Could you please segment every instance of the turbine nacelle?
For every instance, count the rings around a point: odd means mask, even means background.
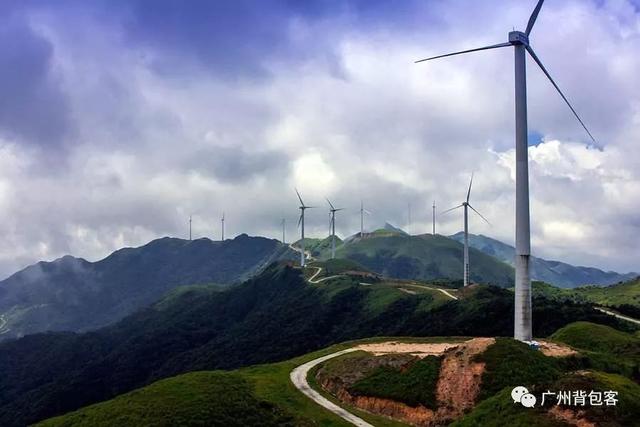
[[[517,45],[521,44],[527,46],[529,45],[529,39],[527,35],[523,32],[519,31],[513,31],[509,32],[509,42],[513,45]]]

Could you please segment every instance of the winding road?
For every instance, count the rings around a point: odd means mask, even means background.
[[[345,350],[340,351],[315,359],[297,367],[290,373],[290,378],[295,387],[315,402],[347,421],[359,427],[374,427],[373,425],[347,411],[324,397],[319,393],[311,388],[307,380],[307,375],[312,368],[325,361],[350,352],[357,351],[357,348],[350,348]]]
[[[614,317],[634,323],[640,325],[640,320],[639,320],[613,312],[601,307],[595,307],[595,309],[599,311]]]

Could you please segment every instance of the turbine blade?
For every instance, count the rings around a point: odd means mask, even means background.
[[[369,211],[365,209],[362,211],[366,214],[370,215],[373,214]]]
[[[462,204],[459,205],[449,209],[442,212],[440,213],[444,213],[454,210],[463,206]]]
[[[346,210],[345,209],[345,208],[340,208],[333,210],[337,212],[338,211]]]
[[[469,202],[470,194],[474,174],[472,171],[472,175],[471,177],[469,186],[466,200],[467,204]]]
[[[298,193],[297,187],[295,190],[300,202],[303,207],[304,205],[304,203],[301,197],[299,191]]]
[[[534,25],[541,8],[544,1],[545,0],[539,0],[530,17],[526,28],[526,29],[525,33],[528,37]]]
[[[455,52],[453,53],[445,54],[427,58],[418,60],[413,63],[418,63],[431,60],[452,56],[473,52],[478,51],[498,48],[511,46],[511,44],[507,42],[501,43],[484,47]]]
[[[300,227],[302,221],[303,215],[303,214],[302,212],[299,218],[299,220],[297,226],[298,227]]]
[[[334,207],[328,198],[326,198],[326,199],[332,210],[335,209]]]
[[[526,46],[527,50],[533,59],[538,65],[547,77],[574,114],[574,115],[580,123],[594,143],[594,144],[598,145],[597,142],[577,113],[563,93],[548,72],[542,63],[533,50],[530,46]]]
[[[468,206],[477,214],[486,222],[490,225],[492,224],[481,214],[474,208],[469,204]]]

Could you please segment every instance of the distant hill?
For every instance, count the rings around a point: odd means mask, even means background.
[[[410,336],[455,335],[506,336],[512,333],[513,317],[504,314],[513,312],[513,294],[509,290],[485,286],[473,286],[459,293],[459,300],[447,299],[437,290],[416,293],[379,283],[363,286],[361,277],[342,276],[311,285],[299,269],[285,264],[272,266],[245,283],[222,290],[210,287],[192,286],[181,292],[174,292],[153,306],[139,311],[115,324],[97,331],[81,334],[61,332],[32,335],[0,344],[0,423],[3,427],[22,426],[122,394],[155,381],[190,371],[237,368],[250,365],[284,360],[339,342],[373,336]],[[571,321],[586,320],[617,325],[621,322],[586,305],[534,298],[535,336],[548,335]]]
[[[246,279],[275,260],[295,257],[295,252],[273,239],[240,235],[234,239],[221,242],[204,238],[192,241],[174,238],[162,238],[137,248],[120,249],[99,262],[89,262],[83,259],[66,256],[51,262],[40,262],[21,271],[0,282],[0,339],[18,337],[27,334],[51,330],[83,331],[97,328],[118,320],[140,308],[150,304],[172,289],[181,285],[205,283],[228,284]]]
[[[532,279],[549,283],[565,288],[571,288],[584,285],[609,285],[629,280],[636,277],[638,273],[622,274],[610,271],[604,271],[596,268],[570,265],[559,261],[552,261],[531,256],[531,273]],[[469,245],[510,265],[514,266],[515,251],[514,247],[494,239],[481,235],[469,234]],[[449,237],[461,243],[464,239],[464,233],[460,232]]]
[[[336,256],[353,260],[377,273],[396,278],[420,280],[449,279],[461,279],[463,268],[463,245],[444,236],[427,234],[416,236],[410,236],[405,233],[392,230],[380,230],[372,233],[366,233],[363,237],[355,236],[346,240],[337,250]],[[513,283],[514,272],[512,267],[478,250],[470,249],[471,280],[476,283],[491,284],[506,287]],[[327,257],[326,251],[323,256]]]

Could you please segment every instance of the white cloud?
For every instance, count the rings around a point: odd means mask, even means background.
[[[471,203],[491,221],[492,227],[473,215],[470,229],[512,243],[514,197],[512,52],[507,48],[415,66],[414,60],[431,54],[500,42],[513,25],[524,27],[531,6],[525,2],[509,2],[501,14],[487,4],[461,0],[429,4],[428,11],[435,23],[402,32],[386,28],[349,26],[339,17],[323,21],[322,30],[331,32],[336,63],[324,55],[309,55],[307,60],[291,64],[271,60],[263,65],[273,73],[269,78],[228,80],[199,70],[177,76],[155,73],[148,59],[163,53],[125,44],[111,22],[76,27],[72,35],[56,16],[38,15],[33,20],[53,43],[57,63],[77,129],[63,169],[54,171],[39,170],[33,153],[13,142],[0,141],[0,231],[5,237],[0,244],[0,272],[6,274],[42,257],[50,259],[68,253],[96,260],[123,245],[136,245],[163,235],[186,236],[188,215],[194,214],[194,235],[218,236],[221,210],[227,213],[227,234],[248,233],[278,237],[280,217],[289,218],[288,236],[294,236],[298,202],[292,187],[297,186],[308,204],[321,207],[307,213],[308,232],[322,237],[328,231],[324,196],[349,209],[338,218],[337,229],[343,236],[359,230],[358,208],[361,197],[374,215],[366,222],[377,225],[387,220],[405,227],[408,201],[412,203],[413,231],[430,232],[432,199],[441,211],[456,205],[464,198],[471,173],[475,171]],[[590,2],[546,3],[532,37],[535,49],[601,143],[603,150],[588,148],[586,134],[533,63],[529,62],[529,127],[546,138],[530,150],[533,250],[536,255],[620,270],[640,270],[637,262],[640,200],[640,156],[634,155],[640,138],[640,88],[635,77],[640,69],[640,14],[625,1]],[[462,229],[461,215],[454,211],[438,218],[439,233],[453,233]],[[295,33],[305,41],[322,35],[301,21],[295,23]],[[244,162],[230,164],[230,158],[245,156]]]

